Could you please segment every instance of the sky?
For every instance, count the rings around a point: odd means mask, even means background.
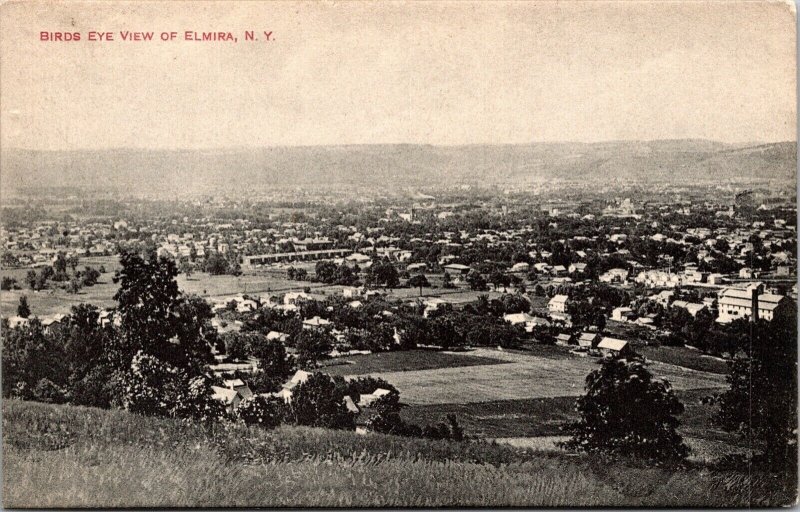
[[[237,2],[137,2],[5,3],[0,8],[0,146],[54,150],[117,148],[198,149],[250,146],[409,143],[442,145],[699,138],[730,142],[770,142],[796,139],[796,55],[794,6],[784,2],[564,2],[317,3]],[[183,40],[185,31],[231,31],[239,42],[200,42]],[[41,31],[80,32],[81,42],[40,41]],[[154,42],[120,41],[120,31],[154,31]],[[244,41],[244,31],[272,31],[272,41]],[[88,41],[88,31],[114,32],[115,41]],[[161,31],[178,33],[176,41],[160,41]]]

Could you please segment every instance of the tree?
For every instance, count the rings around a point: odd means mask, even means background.
[[[297,337],[296,342],[297,355],[296,355],[298,366],[305,368],[311,368],[316,367],[318,361],[332,350],[334,344],[334,340],[330,333],[319,329],[303,329]]]
[[[453,288],[454,286],[451,279],[450,275],[446,272],[443,274],[442,283],[442,288],[447,289]]]
[[[29,270],[26,275],[25,280],[26,284],[28,285],[31,290],[37,290],[37,274],[35,270]]]
[[[204,267],[204,270],[211,275],[222,275],[232,273],[228,259],[221,253],[214,251],[207,256]]]
[[[68,265],[67,260],[63,252],[58,252],[55,260],[53,263],[53,268],[55,271],[56,275],[65,275]]]
[[[27,297],[23,295],[19,299],[19,303],[17,309],[17,316],[24,318],[29,318],[31,314],[31,311],[28,304]]]
[[[5,290],[3,291],[18,289],[19,287],[17,283],[16,279],[12,278],[8,276],[3,276],[0,285],[0,290]]]
[[[117,311],[121,318],[120,337],[113,350],[118,368],[127,368],[131,357],[140,350],[164,362],[195,374],[201,373],[205,364],[213,359],[211,353],[211,342],[216,331],[210,324],[212,313],[210,306],[201,298],[196,296],[184,297],[179,292],[176,280],[177,268],[172,260],[151,255],[147,261],[135,254],[123,253],[120,258],[121,267],[115,275],[114,282],[120,284],[114,299],[118,302]]]
[[[294,389],[289,416],[295,424],[329,428],[353,430],[355,428],[354,415],[347,410],[344,399],[347,386],[343,378],[339,377],[335,379],[321,373],[314,373],[304,382],[300,384]]]
[[[85,267],[85,270],[81,276],[82,284],[84,286],[91,286],[96,285],[101,275],[100,271],[92,267]]]
[[[232,360],[239,361],[245,360],[251,355],[252,345],[251,340],[256,339],[259,341],[266,338],[262,335],[257,333],[247,332],[227,332],[221,335],[221,339],[224,343],[226,356]]]
[[[410,287],[418,287],[420,291],[420,296],[422,296],[422,288],[431,286],[428,280],[424,274],[416,274],[407,281],[407,285]]]
[[[373,262],[369,269],[367,277],[367,282],[372,285],[383,286],[389,288],[395,288],[399,283],[399,275],[392,262],[379,260]]]
[[[75,271],[78,265],[79,261],[79,260],[78,256],[73,254],[67,257],[66,260],[67,265],[71,268],[73,272]]]
[[[728,327],[727,336],[740,340],[742,353],[731,362],[728,378],[729,389],[720,396],[717,420],[726,430],[739,433],[750,445],[760,450],[760,456],[755,460],[779,472],[795,474],[797,453],[797,338],[796,309],[794,305],[788,307],[786,313],[769,322],[762,320],[756,322],[736,321]]]
[[[210,378],[201,375],[193,376],[178,368],[140,351],[131,360],[130,371],[123,373],[123,380],[121,401],[124,408],[128,411],[144,415],[166,416],[176,418],[189,418],[205,421],[211,421],[224,417],[224,405],[212,397]]]
[[[484,291],[488,289],[486,281],[480,273],[472,269],[466,276],[466,280],[469,285],[471,290],[478,291]]]
[[[610,358],[603,361],[601,368],[590,373],[586,379],[586,394],[577,400],[577,409],[580,414],[580,420],[571,426],[573,437],[563,445],[567,448],[592,452],[598,451],[627,456],[635,456],[660,462],[672,462],[684,460],[689,450],[676,430],[679,420],[675,417],[684,411],[683,405],[675,396],[668,381],[655,379],[641,361],[616,358]]]
[[[315,271],[316,279],[321,282],[328,284],[333,283],[335,279],[337,269],[336,264],[331,261],[324,260],[318,262],[315,267]]]
[[[194,265],[191,261],[182,259],[180,261],[180,265],[179,272],[185,274],[187,280],[189,280],[194,270]]]
[[[272,392],[277,391],[282,383],[286,381],[292,371],[293,361],[287,354],[283,343],[277,340],[268,340],[264,337],[259,343],[251,347],[252,356],[258,359],[258,364],[259,372],[254,380],[254,391],[259,392]]]

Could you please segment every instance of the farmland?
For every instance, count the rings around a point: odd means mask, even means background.
[[[533,345],[530,351],[503,351],[488,349],[476,349],[466,353],[415,351],[365,355],[341,358],[348,363],[322,368],[326,373],[348,376],[368,374],[385,379],[400,390],[404,407],[401,414],[407,421],[418,424],[428,424],[438,422],[447,414],[455,414],[468,435],[480,438],[528,438],[563,435],[562,426],[578,418],[574,409],[576,396],[582,395],[585,376],[597,366],[597,359],[579,357],[569,353],[565,347]],[[725,386],[724,375],[651,360],[649,367],[656,376],[667,378],[675,388],[678,397],[687,409],[681,417],[681,431],[701,453],[712,452],[706,445],[712,443],[735,448],[737,441],[733,436],[714,427],[712,423],[712,408],[701,403],[704,398],[720,392]],[[676,355],[692,365],[699,356],[696,351],[687,350]],[[672,348],[662,348],[660,354],[667,353]],[[715,450],[722,455],[727,450]]]
[[[518,400],[536,398],[550,398],[568,396],[577,396],[583,393],[583,385],[586,375],[598,366],[595,359],[574,356],[561,358],[542,357],[516,352],[510,352],[481,348],[470,351],[470,355],[503,361],[507,364],[499,364],[404,371],[374,372],[374,376],[383,378],[401,390],[403,401],[411,405],[430,405],[456,403],[476,403],[500,400]],[[659,362],[652,362],[649,367],[656,376],[668,379],[676,390],[721,388],[725,386],[725,379],[723,375],[708,373]]]
[[[435,441],[285,426],[271,432],[237,425],[207,428],[172,420],[141,417],[122,412],[79,407],[3,401],[3,506],[8,507],[154,507],[405,506],[429,507],[442,506],[775,506],[792,503],[794,494],[778,489],[770,474],[715,469],[700,465],[672,469],[637,466],[634,462],[584,455],[569,457],[551,450],[537,453],[492,443]]]
[[[488,357],[477,356],[460,353],[444,352],[433,350],[414,350],[371,354],[367,355],[359,355],[333,360],[334,364],[324,367],[323,371],[330,375],[355,375],[372,374],[384,372],[396,372],[459,367],[481,366],[506,363],[505,361]]]

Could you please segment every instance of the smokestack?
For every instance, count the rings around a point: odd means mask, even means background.
[[[759,303],[759,289],[760,288],[756,287],[751,290],[752,298],[751,306],[752,310],[751,318],[751,322],[757,322],[759,318],[759,309],[758,311]]]

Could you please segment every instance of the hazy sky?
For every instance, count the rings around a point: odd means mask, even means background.
[[[535,141],[703,138],[734,142],[796,140],[795,33],[794,9],[787,3],[699,2],[601,2],[385,4],[359,3],[73,3],[65,5],[26,2],[2,5],[0,27],[0,143],[5,147],[64,149],[123,147],[167,148],[376,143],[518,143]],[[239,43],[183,41],[184,31],[232,31]],[[40,42],[40,31],[81,32],[80,42]],[[155,32],[153,42],[126,42],[119,39],[122,30]],[[244,42],[244,30],[272,31],[275,42]],[[114,32],[114,42],[87,41],[90,30]],[[160,42],[160,32],[178,31],[179,41]]]

